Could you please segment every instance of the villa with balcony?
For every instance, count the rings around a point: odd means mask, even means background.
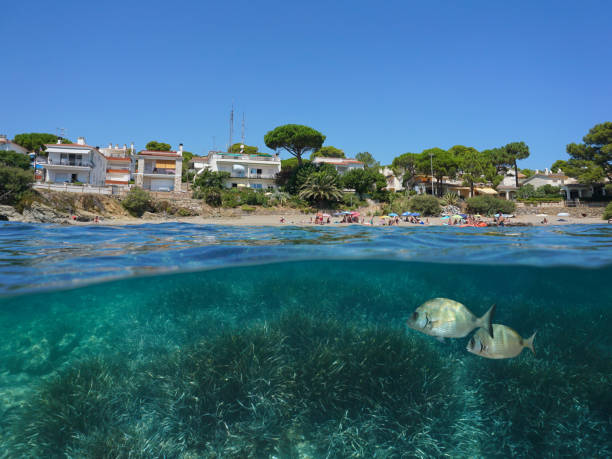
[[[136,185],[148,190],[155,191],[181,191],[182,165],[182,157],[183,145],[180,143],[178,151],[151,151],[145,150],[141,151],[136,155],[137,163],[137,169],[134,175]]]
[[[57,144],[46,144],[47,157],[46,163],[42,164],[44,171],[45,182],[50,183],[80,183],[100,186],[104,185],[105,177],[105,172],[103,162],[103,158],[98,150],[94,147],[87,145],[84,137],[79,137],[76,144],[61,144],[59,140]]]
[[[312,162],[316,164],[323,163],[332,165],[337,171],[341,175],[351,170],[356,169],[364,169],[364,163],[352,158],[345,158],[323,157],[316,157]]]
[[[230,179],[226,181],[226,187],[231,188],[249,187],[254,189],[267,190],[276,189],[275,179],[281,168],[280,156],[276,154],[259,153],[253,154],[221,152],[219,151],[210,151],[206,159],[206,169],[216,172],[223,171],[230,173]]]
[[[132,142],[129,149],[125,143],[122,148],[117,145],[108,144],[108,147],[99,149],[100,154],[104,157],[104,167],[106,175],[104,184],[108,186],[113,186],[128,187],[133,171],[133,163],[132,156],[134,152],[134,146]]]

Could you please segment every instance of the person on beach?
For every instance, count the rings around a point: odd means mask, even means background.
[[[285,223],[285,219],[282,215],[280,218],[280,222],[281,224]]]

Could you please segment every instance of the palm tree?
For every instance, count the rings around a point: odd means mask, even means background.
[[[341,200],[343,195],[338,183],[338,177],[331,174],[326,171],[319,171],[311,174],[306,181],[300,188],[299,197],[302,199],[318,202],[331,201],[337,201]]]

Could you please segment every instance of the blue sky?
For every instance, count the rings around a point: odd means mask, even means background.
[[[185,149],[198,153],[227,146],[230,107],[234,99],[236,115],[234,140],[239,140],[242,113],[246,113],[246,143],[266,149],[262,136],[279,124],[294,123],[309,125],[327,135],[326,145],[336,146],[352,156],[359,151],[369,151],[384,164],[399,154],[461,144],[484,149],[523,139],[531,148],[531,157],[521,163],[521,167],[547,167],[556,159],[566,159],[565,144],[579,141],[593,125],[612,119],[612,27],[612,1],[499,1],[394,1],[222,2],[188,1],[59,1],[8,2],[3,6],[1,52],[0,92],[4,108],[0,117],[0,133],[53,132],[63,126],[71,140],[84,135],[89,145],[135,142],[138,149],[152,139],[173,144],[184,143]]]

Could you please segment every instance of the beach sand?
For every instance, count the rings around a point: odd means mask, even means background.
[[[314,214],[279,214],[277,215],[248,215],[236,217],[179,217],[139,219],[135,218],[103,219],[100,223],[104,225],[120,225],[149,224],[173,222],[180,222],[196,224],[209,224],[243,226],[315,226],[311,221],[311,217],[314,221]],[[506,220],[509,227],[515,224],[525,225],[542,226],[577,224],[605,224],[607,221],[594,217],[557,217],[555,213],[547,216],[548,224],[542,224],[543,217],[532,215],[521,215]],[[443,225],[449,221],[440,217],[425,217],[425,221],[429,221],[428,225],[413,224],[400,221],[399,227],[422,227]],[[330,223],[322,226],[349,226],[344,223],[337,223],[341,219],[333,216]],[[384,220],[379,217],[374,217],[374,226],[383,226]],[[364,226],[369,226],[370,217],[366,217]],[[484,218],[484,222],[492,222],[493,218]],[[281,216],[285,217],[285,223],[280,222]],[[95,223],[74,223],[81,225],[85,224],[90,225]]]

